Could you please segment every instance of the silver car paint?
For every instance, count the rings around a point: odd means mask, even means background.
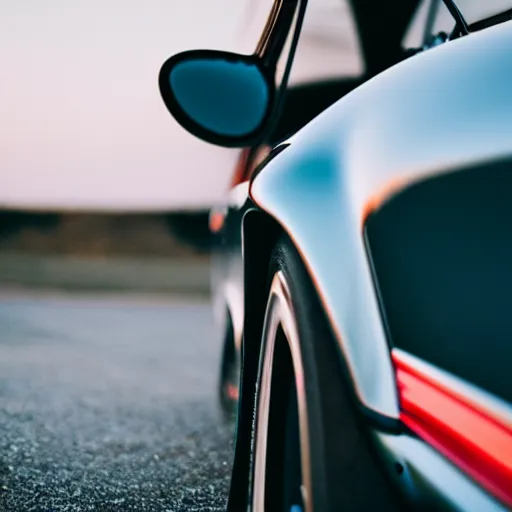
[[[505,512],[507,508],[477,486],[474,482],[434,449],[422,441],[407,435],[390,435],[376,432],[375,439],[380,452],[389,459],[392,465],[399,461],[404,470],[400,478],[400,485],[411,502],[423,510],[440,510],[466,512]]]

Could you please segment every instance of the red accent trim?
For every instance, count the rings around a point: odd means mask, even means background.
[[[237,401],[239,397],[239,392],[238,387],[230,383],[227,383],[225,389],[226,396],[227,396],[230,400]]]
[[[230,189],[243,182],[246,181],[246,175],[247,169],[249,162],[249,158],[251,150],[250,148],[244,148],[240,153],[237,162],[234,173],[232,177],[230,185]]]
[[[209,222],[209,228],[212,233],[216,233],[220,232],[224,225],[225,219],[225,214],[223,213],[213,211],[210,213]]]
[[[400,417],[403,423],[413,432],[436,449],[506,505],[512,508],[512,428],[490,411],[472,401],[470,397],[463,396],[442,384],[402,359],[398,353],[393,352],[392,357],[396,370],[401,409]]]
[[[250,180],[256,167],[267,157],[271,150],[271,146],[265,145],[261,145],[254,148],[246,148],[241,151],[234,174],[231,181],[230,188],[247,181]]]

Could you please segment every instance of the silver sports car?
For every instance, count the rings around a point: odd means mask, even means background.
[[[229,511],[338,511],[427,510],[504,511],[512,506],[512,124],[512,1],[434,0],[421,5],[419,0],[350,0],[365,65],[362,76],[287,87],[306,10],[306,0],[276,0],[254,54],[246,55],[198,49],[175,55],[163,64],[159,78],[160,93],[170,113],[190,132],[212,144],[243,148],[239,170],[223,207],[212,212],[211,225],[215,235],[215,303],[226,340],[220,382],[224,404],[237,403],[237,432]],[[421,9],[425,14],[420,45],[404,48],[404,36]]]

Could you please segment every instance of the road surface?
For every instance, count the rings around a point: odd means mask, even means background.
[[[220,349],[214,337],[210,307],[207,302],[166,299],[34,294],[0,294],[0,512],[115,511],[219,511],[224,509],[229,482],[233,433],[232,426],[223,422],[215,397],[215,385]]]

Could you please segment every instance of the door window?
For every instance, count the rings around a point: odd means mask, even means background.
[[[441,32],[451,33],[455,25],[454,20],[443,1],[444,0],[423,0],[420,4],[405,35],[403,42],[403,48],[415,48],[420,47],[427,43],[437,34]],[[456,0],[456,4],[469,25],[479,22],[512,9],[512,0]]]

